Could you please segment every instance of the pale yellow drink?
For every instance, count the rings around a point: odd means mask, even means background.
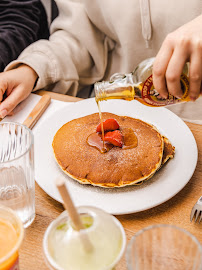
[[[44,249],[47,260],[53,269],[64,270],[108,270],[113,268],[121,258],[126,244],[125,234],[121,225],[117,219],[101,210],[93,207],[80,207],[78,209],[83,223],[86,229],[79,232],[75,231],[71,224],[71,221],[68,219],[66,214],[64,214],[50,226],[46,232],[44,239]],[[93,250],[91,252],[87,252],[84,247],[81,240],[81,234],[86,232],[93,246]]]
[[[17,215],[11,210],[8,208],[0,207],[0,270],[18,270],[19,268],[19,261],[18,257],[19,257],[18,251],[23,238],[23,227],[21,222]]]

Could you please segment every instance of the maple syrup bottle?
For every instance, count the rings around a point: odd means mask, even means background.
[[[190,100],[188,94],[189,89],[188,68],[188,63],[185,64],[180,80],[181,80],[181,86],[183,93],[183,97],[179,99],[169,94],[167,99],[162,98],[154,88],[152,75],[153,65],[155,58],[150,58],[143,61],[136,67],[134,71],[128,74],[121,74],[117,73],[111,76],[110,81],[104,81],[95,83],[95,98],[97,103],[100,101],[112,99],[123,99],[129,101],[135,99],[148,106],[163,106],[188,101]]]

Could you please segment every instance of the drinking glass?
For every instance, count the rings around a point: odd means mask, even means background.
[[[79,206],[77,209],[85,229],[78,231],[75,230],[66,211],[65,211],[50,224],[45,233],[43,241],[43,246],[45,259],[49,269],[60,270],[65,270],[69,269],[80,270],[110,270],[115,269],[115,267],[121,258],[125,250],[126,240],[125,232],[120,222],[113,216],[98,208],[90,206]],[[94,249],[90,251],[85,250],[84,246],[81,240],[86,235],[87,235]]]
[[[163,225],[154,225],[143,229],[136,234],[130,241],[127,249],[126,256],[127,265],[129,270],[171,270],[202,270],[202,248],[198,240],[186,230],[177,227],[173,225]]]
[[[12,208],[18,215],[22,221],[25,228],[29,226],[33,221],[35,217],[35,193],[34,170],[34,145],[33,135],[30,129],[23,125],[18,123],[10,122],[0,123],[0,204]]]

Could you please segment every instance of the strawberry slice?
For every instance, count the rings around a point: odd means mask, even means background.
[[[104,141],[107,141],[115,146],[117,146],[121,148],[123,145],[123,136],[120,131],[121,130],[113,130],[115,131],[110,131],[105,133],[104,137]]]
[[[104,131],[110,131],[119,129],[119,125],[118,123],[115,119],[111,118],[112,119],[108,119],[103,122],[103,125]],[[101,123],[97,126],[96,131],[97,132],[101,132]]]

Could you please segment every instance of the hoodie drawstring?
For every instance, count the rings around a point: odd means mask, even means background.
[[[145,39],[146,44],[146,48],[149,48],[149,42],[151,38],[152,34],[151,16],[150,11],[150,5],[149,0],[139,0],[140,6],[141,17],[142,31],[143,38]]]

